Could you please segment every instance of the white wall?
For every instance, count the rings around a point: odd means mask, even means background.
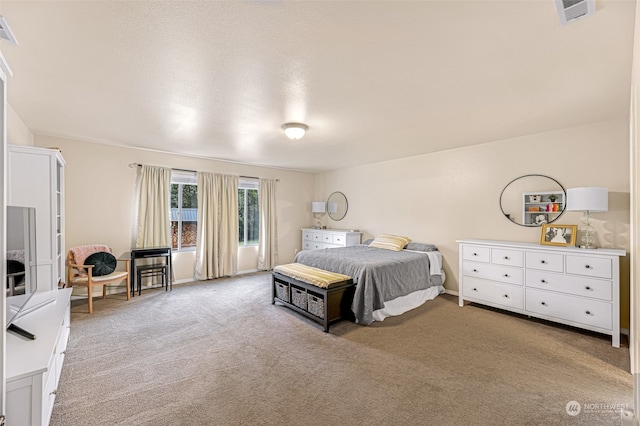
[[[311,213],[304,207],[312,201],[314,178],[313,174],[280,170],[128,148],[36,135],[35,140],[37,147],[59,147],[66,162],[65,175],[66,249],[82,244],[105,243],[118,255],[130,251],[133,233],[136,169],[129,167],[130,162],[191,170],[225,173],[268,178],[280,178],[277,189],[279,251],[281,264],[291,262],[296,249],[300,248],[300,229],[311,224]],[[175,253],[173,262],[176,281],[192,280],[195,252]],[[255,270],[257,266],[257,249],[250,247],[239,251],[239,271]]]
[[[385,232],[406,235],[418,242],[435,243],[442,252],[447,279],[445,287],[455,293],[458,289],[458,239],[472,238],[530,242],[540,242],[540,229],[515,225],[504,217],[499,207],[499,197],[504,186],[514,178],[531,173],[547,175],[556,179],[566,188],[581,186],[605,186],[609,188],[610,212],[594,214],[594,223],[602,246],[629,250],[629,179],[628,120],[616,120],[447,151],[327,172],[317,177],[315,199],[323,200],[333,191],[343,191],[350,202],[346,218],[337,223],[325,217],[324,222],[328,227],[363,230],[363,240]],[[622,262],[623,328],[628,322],[628,310],[629,262],[627,257]],[[559,219],[560,224],[579,224],[580,213],[566,212]]]
[[[7,140],[9,144],[19,145],[34,146],[34,135],[10,105],[7,105]]]

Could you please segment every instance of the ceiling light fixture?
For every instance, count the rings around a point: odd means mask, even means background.
[[[307,130],[308,130],[308,126],[304,124],[300,123],[286,123],[282,125],[282,127],[287,137],[293,140],[296,140],[302,138]]]

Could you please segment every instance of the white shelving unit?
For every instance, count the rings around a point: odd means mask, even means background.
[[[64,280],[65,262],[64,213],[64,159],[58,150],[28,146],[8,145],[7,154],[8,182],[7,205],[36,208],[37,257],[38,261],[37,277],[38,281],[38,291],[57,290],[59,282]]]
[[[544,223],[550,223],[556,219],[563,211],[566,205],[565,194],[563,191],[546,191],[541,192],[523,192],[523,219],[522,223],[526,226],[538,226]]]

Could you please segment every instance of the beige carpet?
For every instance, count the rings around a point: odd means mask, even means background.
[[[93,316],[86,313],[86,304],[72,306],[72,329],[51,423],[62,426],[111,425],[378,425],[491,425],[620,424],[619,406],[632,407],[632,382],[626,338],[621,349],[612,348],[609,337],[551,324],[472,305],[457,307],[457,298],[445,294],[408,313],[365,327],[344,321],[332,326],[331,334],[280,305],[271,305],[270,274],[263,273],[236,278],[174,286],[172,293],[157,289],[147,290],[127,303],[123,295],[95,301]],[[575,417],[567,414],[566,405],[577,400],[581,410]]]

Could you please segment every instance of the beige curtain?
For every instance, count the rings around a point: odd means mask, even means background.
[[[278,262],[277,216],[276,203],[276,180],[270,179],[260,179],[259,196],[260,222],[259,231],[258,254],[258,270],[271,270]]]
[[[196,248],[196,259],[194,275],[195,279],[204,280],[233,275],[237,273],[238,231],[238,176],[198,172],[198,226]]]
[[[148,166],[143,165],[138,170],[138,205],[135,248],[159,246],[171,248],[170,210],[171,169],[162,167]]]

